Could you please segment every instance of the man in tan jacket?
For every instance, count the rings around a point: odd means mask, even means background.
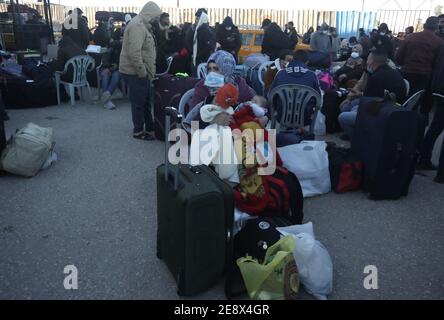
[[[138,15],[132,19],[125,29],[120,60],[119,70],[124,80],[130,91],[129,98],[131,103],[132,117],[134,126],[133,135],[134,138],[145,140],[153,140],[154,136],[149,132],[153,131],[153,121],[149,103],[150,85],[150,81],[154,78],[156,71],[156,45],[152,31],[151,23],[161,15],[162,11],[156,3],[150,1],[146,3]]]

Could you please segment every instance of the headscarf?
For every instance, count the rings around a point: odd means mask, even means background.
[[[234,75],[236,64],[236,62],[232,54],[228,52],[223,50],[220,50],[215,52],[209,57],[208,61],[214,60],[220,71],[224,76],[225,78],[225,82],[228,83],[235,84],[235,79]]]

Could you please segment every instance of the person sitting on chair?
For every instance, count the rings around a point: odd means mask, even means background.
[[[367,61],[367,68],[368,78],[367,83],[363,92],[363,96],[383,98],[386,96],[386,91],[393,93],[395,97],[395,101],[402,103],[406,97],[406,86],[403,78],[399,71],[392,69],[388,64],[388,57],[386,52],[383,48],[372,51],[370,54]],[[349,140],[352,136],[359,106],[359,98],[348,105],[339,116],[338,120],[346,135],[341,136],[345,140]]]
[[[280,70],[277,74],[270,88],[269,92],[271,93],[273,90],[275,88],[282,85],[292,85],[290,84],[303,85],[312,88],[320,94],[321,93],[319,81],[315,73],[308,68],[307,64],[309,60],[307,52],[303,50],[297,50],[293,56],[293,60],[289,62],[285,69]],[[309,125],[311,121],[310,119],[313,113],[314,102],[312,103],[308,103],[306,108],[304,124]],[[278,111],[278,119],[280,119],[279,105],[274,107],[276,107]],[[278,102],[272,101],[272,103],[280,103]]]

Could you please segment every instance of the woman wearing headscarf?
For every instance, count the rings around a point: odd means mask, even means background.
[[[201,63],[206,63],[209,57],[214,51],[216,43],[215,35],[209,25],[209,21],[208,16],[205,12],[202,12],[195,30],[193,40],[193,48],[192,63],[195,69]]]
[[[219,50],[210,56],[207,63],[207,78],[200,81],[195,85],[193,97],[190,104],[191,110],[184,122],[189,123],[194,120],[197,120],[199,116],[199,108],[207,101],[211,101],[214,97],[217,91],[218,87],[220,87],[224,84],[233,84],[239,91],[238,103],[249,101],[256,95],[254,90],[246,83],[245,79],[234,74],[236,63],[233,55],[223,50]],[[210,83],[215,82],[211,79],[216,79],[220,76],[220,84],[215,87],[210,87]]]

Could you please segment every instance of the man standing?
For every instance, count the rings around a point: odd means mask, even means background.
[[[285,33],[288,37],[290,41],[291,47],[294,48],[298,43],[298,35],[295,27],[293,21],[289,21],[286,27]]]
[[[437,139],[444,130],[444,44],[443,42],[437,61],[432,82],[431,88],[435,98],[435,112],[433,120],[425,136],[422,146],[420,160],[417,169],[422,170],[436,170],[437,168],[431,163],[432,152]],[[438,171],[434,181],[440,183],[444,183],[444,139],[441,149]]]
[[[323,23],[320,28],[319,30],[312,34],[310,42],[311,49],[314,51],[324,52],[327,53],[331,53],[332,49],[332,47],[329,35],[328,36],[329,30],[329,26],[325,23]]]
[[[132,118],[134,127],[133,132],[133,137],[137,139],[148,140],[154,140],[154,136],[149,132],[153,131],[153,121],[150,106],[149,92],[150,88],[150,81],[154,78],[156,71],[156,47],[151,24],[159,17],[162,12],[157,4],[153,2],[149,2],[144,5],[138,16],[134,17],[125,29],[120,62],[119,70],[125,82],[129,88],[129,97],[131,104]]]
[[[444,14],[441,14],[438,18],[439,20],[438,29],[437,33],[440,38],[444,40]]]
[[[406,38],[396,53],[396,61],[401,67],[401,71],[404,78],[410,82],[410,95],[424,89],[428,91],[435,63],[441,46],[443,41],[435,33],[438,28],[438,17],[429,17],[424,25],[424,31],[415,33]],[[423,103],[423,107],[421,111],[426,115],[430,112],[432,105],[431,93],[426,92]]]
[[[231,53],[234,57],[237,63],[238,57],[238,53],[241,47],[241,36],[239,31],[237,27],[235,26],[231,17],[227,16],[224,20],[222,24],[217,28],[216,33],[216,40],[221,46],[221,50],[223,50]]]

